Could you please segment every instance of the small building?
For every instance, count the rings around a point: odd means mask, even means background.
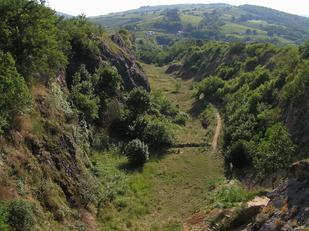
[[[155,32],[154,31],[148,31],[145,33],[149,36],[151,36],[155,35]]]

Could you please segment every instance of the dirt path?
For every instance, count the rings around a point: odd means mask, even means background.
[[[222,127],[222,120],[220,115],[217,111],[216,116],[216,127],[212,143],[212,147],[214,151],[217,151],[218,146],[218,142]]]

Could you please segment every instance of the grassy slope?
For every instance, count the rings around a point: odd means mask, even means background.
[[[116,157],[110,154],[97,154],[92,158],[97,161],[98,168],[105,168],[109,165],[110,171],[115,171],[115,174],[124,174],[125,180],[128,186],[125,194],[117,196],[115,202],[102,211],[104,215],[103,226],[105,230],[158,230],[162,231],[167,230],[182,230],[182,224],[184,220],[206,203],[207,199],[207,193],[214,181],[223,177],[223,162],[221,158],[217,153],[201,148],[186,148],[182,149],[172,149],[168,151],[168,155],[159,160],[152,160],[146,164],[142,172],[137,171],[133,172],[127,172],[122,170],[121,166],[125,165],[126,161],[125,157]],[[178,104],[182,110],[190,111],[192,104],[191,91],[192,81],[181,82],[181,88],[178,93],[175,93],[175,87],[178,80],[171,76],[164,74],[163,69],[149,65],[144,65],[144,68],[150,80],[151,84],[153,90],[160,89],[167,95],[169,99]],[[185,128],[180,128],[177,132],[177,137],[179,142],[198,142],[204,139],[206,132],[201,126],[198,118],[191,118]]]

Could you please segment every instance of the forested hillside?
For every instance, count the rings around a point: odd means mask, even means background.
[[[226,162],[232,162],[235,167],[240,168],[253,166],[260,177],[267,177],[278,170],[287,168],[292,160],[301,159],[308,154],[308,133],[309,129],[308,124],[308,83],[308,42],[298,47],[291,46],[280,48],[273,45],[256,43],[248,44],[236,43],[232,44],[213,42],[201,44],[189,45],[186,51],[182,51],[167,71],[173,71],[184,78],[195,78],[198,82],[195,95],[197,104],[202,104],[204,108],[211,103],[220,108],[225,117],[224,148]],[[171,48],[172,54],[175,49]]]

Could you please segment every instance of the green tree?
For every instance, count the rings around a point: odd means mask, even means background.
[[[220,95],[218,91],[220,88],[224,87],[224,81],[218,77],[216,76],[212,77],[208,77],[202,80],[198,85],[196,95],[195,93],[196,98],[199,98],[201,95],[202,94],[205,96],[206,100],[211,101],[218,100],[218,98]]]
[[[281,123],[277,123],[266,130],[265,138],[263,138],[257,148],[257,151],[253,158],[254,166],[256,169],[259,177],[263,178],[269,174],[274,174],[279,170],[283,170],[288,168],[294,152],[294,145],[292,141],[289,133],[285,127]],[[271,182],[274,183],[274,178]]]
[[[12,120],[17,113],[22,113],[27,111],[31,106],[31,96],[28,88],[24,80],[18,73],[16,69],[14,60],[10,54],[6,54],[0,51],[0,134],[5,129],[9,127]]]
[[[28,77],[34,73],[54,74],[62,67],[66,64],[66,59],[60,48],[64,42],[60,38],[57,26],[58,18],[55,14],[55,12],[34,0],[0,0],[0,48],[5,52],[10,52],[16,61],[17,69],[23,76]]]
[[[293,100],[297,101],[298,99],[302,99],[308,90],[309,88],[309,77],[308,79],[309,73],[309,60],[305,60],[299,64],[297,68],[298,72],[297,73],[294,77],[293,80],[288,83],[284,86],[283,93],[283,97],[286,101]]]
[[[136,114],[141,114],[145,113],[149,110],[151,106],[151,102],[149,93],[143,88],[141,87],[137,87],[139,88],[134,88],[129,94],[127,100],[127,105],[129,110]]]
[[[112,97],[117,95],[117,91],[118,93],[121,89],[122,85],[122,79],[117,70],[109,66],[101,66],[100,68],[96,70],[95,76],[96,80],[95,87],[95,93],[100,96],[101,99],[104,99],[108,97]]]
[[[87,122],[92,122],[99,117],[99,99],[94,93],[93,78],[91,74],[87,71],[85,65],[82,65],[79,71],[74,74],[73,79],[73,83],[70,97],[73,103],[80,113],[84,118]]]

